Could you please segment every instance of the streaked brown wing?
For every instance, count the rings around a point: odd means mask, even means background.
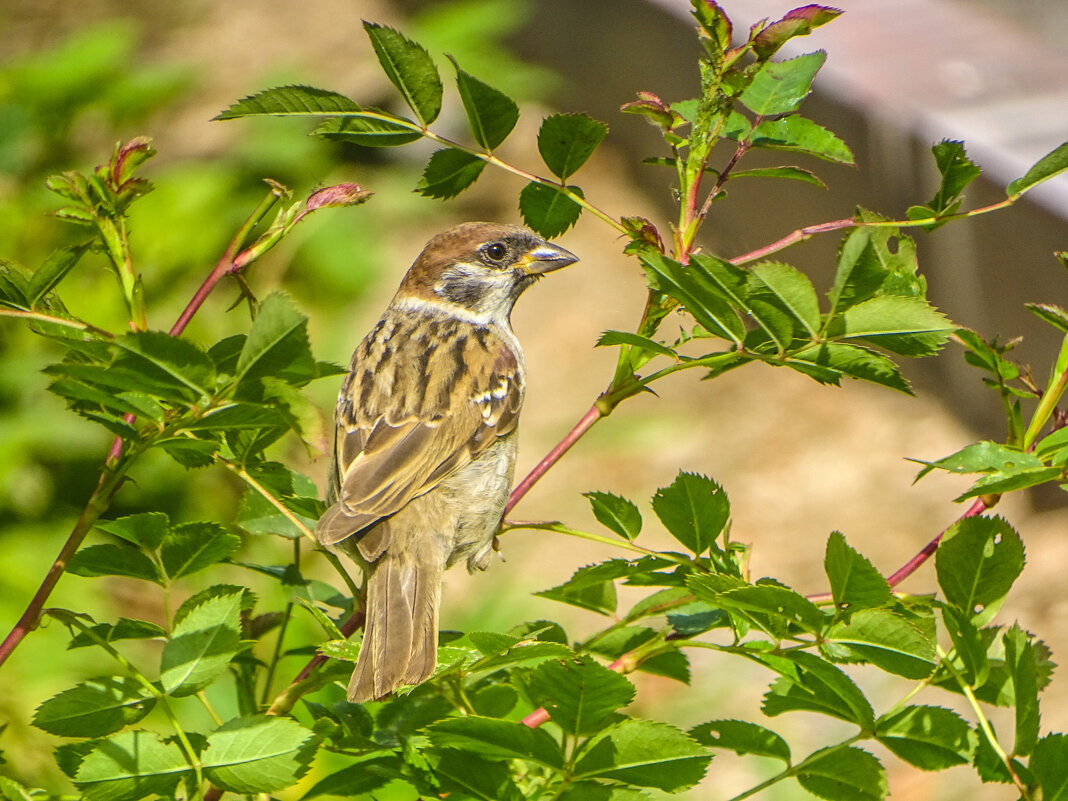
[[[412,321],[387,317],[359,348],[342,394],[354,402],[340,411],[336,433],[337,501],[320,522],[316,535],[325,544],[334,545],[393,513],[464,466],[499,437],[514,431],[523,397],[523,378],[515,354],[501,338],[485,328],[451,324],[446,329],[416,325]],[[366,559],[375,559],[390,543],[359,543]]]

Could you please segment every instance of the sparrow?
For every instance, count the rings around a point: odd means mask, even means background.
[[[400,686],[418,684],[433,674],[436,663],[442,572],[465,558],[469,571],[485,569],[506,504],[516,461],[518,417],[524,400],[526,372],[523,353],[510,324],[510,315],[518,296],[544,274],[578,261],[575,255],[519,226],[477,222],[459,225],[432,237],[406,274],[387,309],[355,351],[337,400],[330,505],[316,526],[319,543],[344,552],[360,565],[365,575],[365,619],[363,641],[348,689],[350,702],[382,698]]]

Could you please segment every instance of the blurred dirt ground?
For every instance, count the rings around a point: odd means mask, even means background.
[[[981,437],[999,438],[1001,431],[968,432],[928,388],[921,387],[916,398],[857,384],[828,389],[790,371],[751,366],[707,383],[683,373],[656,385],[659,397],[645,396],[626,403],[592,430],[512,513],[515,519],[558,519],[592,531],[596,525],[581,492],[598,489],[630,497],[641,505],[647,522],[642,537],[650,547],[671,547],[648,508],[648,499],[681,469],[706,473],[725,486],[733,507],[732,538],[751,544],[753,576],[773,575],[801,592],[825,591],[822,563],[826,536],[836,529],[886,573],[894,571],[963,510],[951,501],[968,482],[934,475],[913,486],[917,466],[905,458],[938,459]],[[360,28],[360,18],[399,23],[386,0],[318,0],[302,4],[271,0],[228,0],[227,4],[146,2],[140,10],[155,57],[195,60],[212,79],[176,121],[153,134],[162,152],[211,152],[236,131],[206,121],[232,100],[267,85],[265,75],[285,84],[287,70],[340,89],[383,85]],[[615,234],[589,216],[559,241],[583,259],[535,287],[520,302],[513,321],[527,354],[530,382],[521,433],[519,473],[524,473],[581,417],[611,376],[615,350],[592,348],[602,330],[629,327],[642,310],[644,283],[635,262],[624,257]],[[504,561],[478,577],[454,570],[446,577],[444,627],[505,628],[525,619],[561,618],[575,639],[596,629],[598,618],[530,595],[567,579],[580,566],[621,554],[606,547],[554,534],[516,531],[503,539]],[[1065,511],[1038,513],[1016,499],[997,509],[1024,535],[1029,565],[998,617],[1040,634],[1058,655],[1068,651],[1068,594],[1062,574],[1068,559]],[[669,681],[638,675],[637,713],[689,725],[713,718],[739,716],[755,720],[769,677],[717,655],[695,652],[693,690],[682,690]],[[124,4],[91,0],[72,15],[65,3],[13,2],[5,9],[7,53],[45,43],[65,29],[124,13]],[[910,799],[1014,799],[1009,787],[981,786],[963,768],[928,776],[888,758],[892,795]],[[384,234],[395,262],[351,326],[351,344],[357,342],[426,238],[442,226],[437,211],[429,223],[406,219]],[[613,214],[650,213],[657,204],[620,178],[627,172],[609,145],[579,177],[586,196]],[[705,783],[686,797],[694,799],[727,798],[767,776],[768,765],[717,756]],[[514,199],[520,186],[512,179],[486,173],[476,199],[458,209],[518,222]],[[1057,673],[1044,698],[1044,730],[1068,728],[1068,682]],[[539,115],[525,108],[523,122],[505,156],[533,166],[535,157],[517,144],[532,141]],[[834,725],[803,715],[775,720],[773,727],[812,740],[810,727],[825,727],[829,743]],[[861,673],[857,679],[886,704],[895,702],[907,685],[876,681]],[[926,594],[936,585],[930,563],[902,585],[907,592]],[[765,795],[771,799],[804,797],[793,784]],[[946,694],[927,694],[920,702],[948,704]],[[940,358],[961,359],[953,345]],[[322,355],[344,362],[348,351]],[[974,376],[974,392],[986,391]]]

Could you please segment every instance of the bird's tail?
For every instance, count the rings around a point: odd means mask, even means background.
[[[356,666],[348,686],[348,700],[358,702],[380,698],[403,685],[420,683],[429,677],[435,669],[438,632],[438,611],[444,560],[434,547],[415,554],[399,548],[399,553],[384,552],[370,567],[367,580],[366,613],[363,641]]]

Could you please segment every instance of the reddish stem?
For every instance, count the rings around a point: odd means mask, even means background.
[[[786,236],[766,246],[734,258],[730,260],[732,264],[739,265],[753,261],[775,253],[799,242],[807,240],[814,235],[852,227],[859,225],[858,221],[853,218],[844,218],[797,229]]]
[[[579,422],[572,429],[530,472],[512,491],[505,509],[505,516],[518,503],[533,486],[598,420],[605,416],[605,413],[596,402]]]
[[[947,529],[946,529],[930,541],[926,546],[899,569],[886,579],[890,587],[895,587],[917,570],[936,550]],[[987,502],[982,498],[978,498],[967,511],[962,514],[956,522],[978,515],[988,508]]]

